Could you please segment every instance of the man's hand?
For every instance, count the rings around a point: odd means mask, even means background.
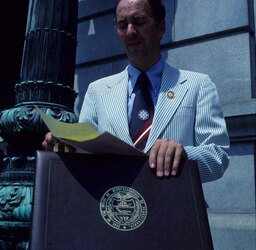
[[[44,150],[53,151],[53,149],[56,143],[58,143],[58,140],[53,136],[51,132],[48,132],[45,136],[43,143],[42,141],[42,146]]]
[[[43,142],[42,141],[42,146],[44,150],[58,152],[75,152],[75,148],[69,145],[61,143],[58,139],[53,136],[51,132],[48,132],[45,136],[45,138]]]
[[[187,159],[187,155],[182,145],[172,140],[168,139],[158,139],[154,144],[152,148],[151,149],[149,159],[149,164],[151,168],[156,170],[156,174],[158,177],[169,176],[170,174],[174,177],[177,173],[179,169],[180,164],[182,160]]]

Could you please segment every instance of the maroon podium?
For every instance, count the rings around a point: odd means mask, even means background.
[[[37,160],[35,178],[30,246],[30,250],[163,250],[211,250],[213,247],[203,193],[197,166],[195,161],[185,161],[182,165],[181,171],[177,177],[163,178],[158,178],[148,165],[148,159],[144,156],[131,156],[123,155],[101,154],[60,153],[37,151]]]

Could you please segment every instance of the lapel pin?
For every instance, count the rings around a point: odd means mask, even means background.
[[[174,92],[170,91],[168,91],[166,95],[168,97],[166,98],[173,99],[175,97],[174,94]]]

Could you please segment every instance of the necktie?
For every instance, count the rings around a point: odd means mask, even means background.
[[[134,146],[142,150],[144,149],[150,131],[154,113],[154,107],[150,93],[150,89],[151,83],[145,72],[142,72],[139,76],[134,88],[133,92],[136,94],[133,106],[132,114],[129,126],[131,138],[133,139]]]

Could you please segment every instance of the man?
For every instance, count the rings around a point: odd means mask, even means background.
[[[116,21],[117,33],[130,62],[126,69],[121,73],[100,79],[90,84],[86,93],[78,122],[88,122],[100,132],[108,131],[128,143],[133,144],[129,129],[129,123],[131,123],[132,111],[136,95],[133,91],[139,74],[144,70],[151,83],[151,97],[154,103],[154,115],[152,124],[145,147],[143,151],[149,155],[149,164],[159,177],[176,175],[179,169],[180,162],[184,159],[197,160],[202,183],[220,178],[228,166],[229,158],[227,152],[229,148],[229,140],[215,85],[211,81],[207,75],[177,69],[164,62],[160,53],[160,41],[165,32],[165,10],[160,0],[119,0],[116,9]],[[48,132],[42,145],[46,149],[51,149],[54,139]]]

